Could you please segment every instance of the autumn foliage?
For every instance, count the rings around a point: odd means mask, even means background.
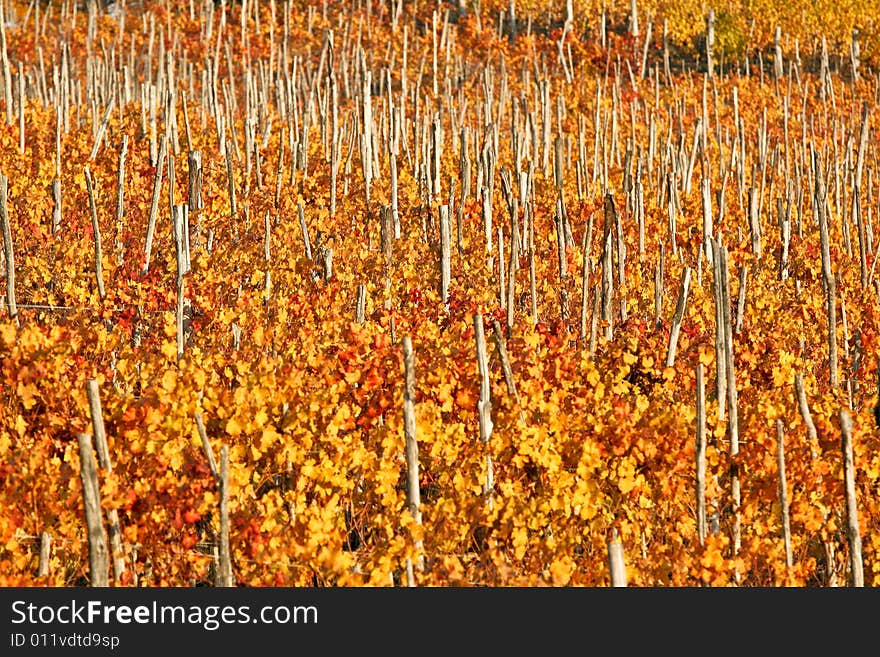
[[[880,443],[876,420],[879,289],[872,221],[878,207],[876,82],[870,38],[862,37],[861,69],[853,71],[849,40],[862,8],[794,15],[792,2],[717,9],[731,52],[708,77],[700,39],[706,24],[700,3],[641,3],[640,35],[627,33],[629,4],[609,7],[606,47],[597,38],[599,7],[574,2],[574,25],[564,31],[561,3],[518,2],[516,37],[499,22],[508,2],[485,2],[458,17],[454,4],[375,3],[271,1],[223,3],[131,2],[107,6],[4,1],[9,96],[0,95],[0,171],[6,178],[17,315],[0,319],[0,585],[73,586],[90,581],[77,434],[93,432],[86,383],[98,380],[113,470],[100,472],[102,507],[118,511],[126,568],[114,586],[213,585],[221,499],[194,419],[199,413],[214,454],[229,446],[231,567],[239,586],[405,586],[408,560],[417,586],[607,586],[609,538],[620,537],[632,586],[819,586],[848,583],[849,555],[839,412],[850,411],[865,584],[880,584]],[[729,252],[740,452],[730,456],[729,411],[719,414],[713,270],[704,253],[701,182],[708,179],[717,234]],[[407,510],[402,337],[410,336],[414,347],[421,523]],[[173,206],[189,204],[191,151],[201,152],[200,207],[189,207],[190,269],[182,277],[187,319],[181,336]],[[830,379],[829,318],[815,190],[817,164],[826,181],[830,259],[836,279],[836,383]],[[695,498],[696,367],[706,373],[706,538],[698,535]],[[492,436],[481,443],[474,313],[486,321]],[[775,421],[782,420],[793,561],[786,566]],[[693,271],[673,365],[665,365],[683,267]],[[441,289],[441,205],[451,216],[451,276],[446,300]],[[393,203],[391,156],[396,157],[399,235],[383,235],[382,212]],[[614,248],[610,317],[604,314],[603,269],[606,234]],[[86,169],[90,169],[102,248],[100,295]],[[149,267],[144,257],[158,164],[163,166]],[[773,74],[773,28],[785,23],[784,75]],[[817,437],[811,440],[794,391],[800,373]],[[751,189],[759,200],[760,254],[756,254],[749,222]],[[47,576],[37,577],[42,533],[53,537]],[[855,175],[863,115],[869,126],[860,181]],[[494,329],[497,320],[516,390],[508,385]],[[661,24],[667,15],[672,61],[665,75]],[[54,227],[54,180],[61,181],[61,221]],[[491,249],[485,231],[485,194],[492,198]],[[823,70],[818,39],[825,33],[830,65]],[[731,503],[731,472],[738,477],[742,502]],[[621,228],[606,224],[610,193]],[[330,72],[339,100],[335,135]],[[783,216],[790,226],[783,277]],[[495,483],[489,496],[484,489],[489,461]],[[738,546],[730,539],[735,517],[742,530]],[[167,137],[167,160],[157,159],[161,136]],[[556,137],[564,172],[556,178]]]

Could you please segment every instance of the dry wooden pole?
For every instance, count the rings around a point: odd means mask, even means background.
[[[516,217],[516,204],[515,200],[513,204],[512,221],[511,240],[508,257],[507,276],[507,300],[505,305],[506,313],[506,322],[507,332],[509,336],[513,328],[516,303],[515,304],[516,277],[518,266],[520,246],[520,240],[518,227]]]
[[[161,194],[162,178],[164,166],[164,161],[167,154],[167,137],[163,134],[160,139],[157,164],[154,177],[150,212],[148,222],[145,246],[145,259],[143,272],[147,273],[149,269],[152,247],[154,239],[158,210],[159,199]]]
[[[659,244],[659,255],[657,264],[655,265],[654,278],[654,322],[655,326],[659,326],[661,321],[660,317],[662,308],[664,271],[665,251],[664,245],[661,241]]]
[[[211,473],[214,478],[218,479],[220,475],[214,454],[207,435],[201,412],[195,412],[195,421],[203,449],[206,455]]]
[[[757,260],[761,260],[762,248],[762,238],[760,218],[760,212],[759,189],[753,187],[748,190],[748,211],[750,236],[752,252]]]
[[[125,162],[128,151],[128,135],[124,134],[122,139],[122,143],[118,159],[117,180],[116,213],[115,215],[116,223],[115,248],[118,265],[123,262],[124,254],[124,245],[122,241],[124,210],[125,167]]]
[[[513,396],[519,408],[519,417],[521,422],[525,425],[525,416],[523,411],[519,394],[515,382],[509,356],[506,345],[506,342],[499,320],[493,320],[493,336],[499,358],[501,362],[507,390],[509,394]]]
[[[179,361],[183,355],[186,341],[185,332],[185,311],[186,307],[185,288],[185,279],[181,276],[177,279],[176,288],[177,295],[176,312],[176,329],[177,357]]]
[[[674,367],[678,337],[686,308],[688,294],[691,274],[691,270],[686,264],[682,271],[679,291],[679,295],[671,327],[666,360],[666,367]]]
[[[774,77],[777,81],[783,76],[784,70],[781,41],[781,26],[776,25],[774,33]]]
[[[711,198],[710,181],[708,177],[704,177],[701,181],[701,188],[703,227],[702,237],[703,243],[703,252],[709,264],[713,264],[713,253],[711,244],[713,232],[713,222]]]
[[[332,31],[328,31],[329,55],[328,79],[331,109],[331,120],[330,135],[331,139],[330,162],[330,215],[335,217],[337,198],[337,180],[340,162],[339,139],[339,121],[338,90],[333,62],[334,58]]]
[[[536,325],[538,321],[537,290],[535,260],[534,221],[530,219],[528,228],[529,230],[528,249],[529,271],[529,290],[531,313],[532,324]]]
[[[610,574],[610,583],[611,587],[627,587],[627,579],[623,548],[615,530],[607,543],[608,558],[608,562]]]
[[[565,245],[564,228],[564,218],[561,213],[557,213],[555,218],[556,222],[557,251],[558,269],[560,281],[565,281],[567,274]]]
[[[613,269],[612,265],[613,257],[613,212],[610,195],[606,195],[605,214],[605,224],[603,232],[602,271],[601,287],[602,303],[602,320],[605,326],[605,338],[610,343],[613,339],[614,318],[612,313],[614,288],[613,281]]]
[[[492,460],[488,450],[488,445],[493,429],[493,423],[491,413],[490,385],[484,328],[483,315],[476,312],[473,316],[475,336],[478,371],[480,378],[480,394],[477,408],[478,412],[480,440],[486,450],[486,459],[487,471],[484,486],[484,495],[490,507],[492,506],[492,495],[494,488],[494,480]]]
[[[777,445],[777,464],[779,476],[779,496],[781,519],[785,552],[785,561],[787,569],[791,569],[793,565],[789,511],[785,465],[784,433],[782,419],[776,419]]]
[[[236,189],[234,173],[233,154],[231,149],[227,148],[225,157],[226,161],[227,183],[230,202],[230,219],[235,227],[234,223],[237,213],[237,208]]]
[[[579,340],[582,345],[586,341],[589,291],[590,286],[591,266],[590,256],[593,224],[593,214],[591,213],[589,218],[587,227],[584,233],[582,244],[583,262],[582,261],[581,302],[581,310],[579,336]]]
[[[386,268],[390,268],[392,264],[393,256],[394,228],[393,219],[393,211],[391,205],[383,205],[380,209],[380,234],[382,251],[385,257]]]
[[[94,181],[88,166],[86,166],[84,170],[89,199],[90,213],[94,237],[95,259],[95,273],[99,296],[102,301],[105,297],[105,291],[103,279],[102,254],[101,234],[98,222],[94,189]]]
[[[219,548],[219,561],[215,578],[215,587],[234,587],[234,582],[232,570],[229,537],[230,528],[229,521],[229,449],[227,445],[222,445],[220,455],[220,475],[219,479],[220,497],[220,525]]]
[[[48,577],[50,564],[52,538],[50,534],[44,531],[41,535],[40,553],[38,567],[38,578]]]
[[[807,428],[807,433],[813,460],[817,455],[816,451],[817,439],[817,431],[811,415],[806,396],[802,373],[796,373],[794,379],[794,386],[799,410]]]
[[[321,247],[321,251],[323,262],[323,277],[326,284],[333,276],[333,251],[332,247]]]
[[[189,237],[189,207],[184,204],[173,205],[172,219],[177,271],[177,280],[181,279],[191,270],[191,261]]]
[[[203,175],[202,152],[199,150],[189,150],[187,155],[188,169],[187,204],[190,212],[194,213],[195,219],[193,230],[193,236],[196,246],[201,246],[201,211],[204,206],[202,194],[203,180]]]
[[[451,235],[450,214],[448,205],[441,205],[439,209],[440,239],[441,243],[440,258],[440,287],[441,299],[444,307],[448,307],[449,288],[451,276]]]
[[[87,394],[93,430],[94,441],[100,467],[108,474],[112,474],[112,463],[110,458],[106,431],[103,419],[99,389],[97,380],[90,378],[87,382]],[[107,509],[107,528],[109,537],[114,576],[114,581],[119,582],[126,568],[126,561],[123,551],[122,538],[117,509]]]
[[[856,168],[853,178],[854,182],[853,189],[853,211],[857,224],[857,230],[859,249],[860,281],[863,289],[867,287],[867,252],[870,247],[867,237],[865,221],[863,216],[861,196],[862,183],[861,182],[868,143],[870,105],[864,101],[862,108],[862,112]],[[870,195],[870,169],[869,171],[869,197]]]
[[[820,231],[821,260],[823,280],[826,293],[826,306],[828,322],[827,340],[829,353],[828,358],[830,377],[830,385],[835,389],[838,385],[838,370],[836,324],[836,277],[832,271],[830,256],[830,242],[826,210],[827,194],[821,166],[818,157],[814,152],[815,185],[814,200]]]
[[[15,263],[10,223],[8,213],[7,193],[8,187],[8,178],[0,172],[0,222],[2,222],[2,229],[6,274],[6,292],[7,306],[10,319],[18,325],[17,308],[15,293]]]
[[[738,408],[733,351],[733,327],[730,314],[730,298],[728,256],[726,247],[716,241],[717,247],[715,257],[720,275],[721,305],[721,316],[723,328],[723,357],[725,362],[728,411],[727,432],[729,444],[730,472],[730,484],[733,520],[731,528],[731,543],[734,556],[738,554],[741,546],[741,525],[740,506],[741,500],[738,458],[739,450]],[[736,573],[737,580],[740,574]]]
[[[363,324],[365,320],[366,302],[366,284],[358,284],[357,288],[356,311],[356,322],[359,324]]]
[[[177,294],[176,317],[177,347],[177,356],[179,360],[183,355],[189,323],[191,303],[185,296],[185,276],[190,270],[188,206],[184,205],[174,205],[172,211],[177,269],[176,290]]]
[[[734,330],[735,335],[741,333],[744,316],[746,295],[749,269],[748,264],[743,264],[739,273],[739,284],[736,319]]]
[[[780,251],[780,281],[786,281],[789,277],[789,260],[791,236],[791,222],[787,211],[780,220],[781,238],[782,245]]]
[[[599,283],[597,282],[594,287],[592,309],[591,314],[589,347],[588,351],[590,360],[594,359],[596,351],[598,331],[598,321],[600,313],[599,303],[601,292]]]
[[[56,177],[52,183],[53,210],[52,219],[52,234],[56,236],[60,229],[63,214],[62,209],[62,193],[61,180]]]
[[[705,488],[706,464],[706,415],[704,369],[703,363],[698,363],[696,370],[696,415],[697,425],[695,455],[696,489],[696,520],[698,537],[701,545],[704,543],[707,533]]]
[[[18,152],[24,156],[24,114],[26,97],[24,91],[24,67],[19,59],[18,66]]]
[[[873,410],[873,415],[876,423],[880,428],[880,361],[878,361],[878,365],[876,371],[878,377],[878,381],[877,400],[875,403]]]
[[[0,11],[0,56],[2,56],[2,63],[4,82],[4,95],[6,111],[6,124],[11,126],[13,113],[13,98],[10,65],[8,55],[6,31],[6,25],[7,19],[5,11]]]
[[[304,205],[301,199],[298,203],[298,213],[299,223],[304,245],[304,252],[306,257],[310,260],[312,259],[312,250],[308,227],[305,217]]]
[[[404,359],[405,381],[403,407],[405,443],[405,450],[407,469],[407,502],[409,511],[417,525],[421,525],[419,470],[419,453],[416,435],[415,400],[415,376],[414,355],[411,336],[403,336],[402,343]],[[424,568],[424,561],[421,554],[422,546],[422,540],[417,540],[415,547],[419,557],[417,566],[420,571]]]
[[[842,442],[842,449],[847,518],[847,535],[849,547],[850,582],[853,587],[864,587],[864,582],[862,551],[862,544],[859,526],[855,481],[855,471],[852,438],[852,419],[848,410],[844,409],[840,411],[840,418]]]
[[[709,78],[713,78],[715,65],[713,55],[713,49],[715,42],[715,12],[713,8],[709,8],[706,20],[706,34],[705,47],[706,67]]]
[[[114,108],[115,96],[111,96],[95,138],[94,143],[89,156],[89,161],[94,161],[99,150],[110,119],[110,117]]]
[[[506,264],[504,256],[504,237],[503,226],[497,226],[498,274],[498,292],[499,304],[502,309],[506,309],[507,298],[505,292],[506,268]],[[492,261],[490,257],[490,267]]]
[[[726,335],[723,308],[724,310],[724,291],[725,283],[719,244],[713,238],[712,242],[713,254],[713,284],[715,315],[716,395],[718,406],[718,421],[722,420],[726,417],[727,399],[727,386]]]
[[[80,458],[80,477],[82,482],[85,519],[87,525],[89,545],[90,583],[91,587],[107,587],[109,583],[109,559],[106,534],[101,511],[100,490],[97,475],[97,467],[92,445],[92,437],[88,434],[78,432],[77,436]]]
[[[493,236],[492,213],[492,202],[489,189],[483,186],[481,197],[481,215],[483,222],[486,245],[486,249],[489,266],[491,269],[491,262],[493,250]]]

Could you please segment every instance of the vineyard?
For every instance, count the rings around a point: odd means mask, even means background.
[[[639,586],[871,586],[880,584],[880,278],[873,218],[880,205],[877,3],[700,3],[501,0],[442,2],[299,0],[2,1],[0,21],[0,277],[0,586]]]

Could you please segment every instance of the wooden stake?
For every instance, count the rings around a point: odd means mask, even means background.
[[[492,499],[494,487],[494,479],[491,455],[488,451],[488,445],[493,429],[493,424],[491,412],[490,386],[483,320],[482,314],[476,312],[473,316],[473,322],[475,334],[477,363],[480,380],[480,395],[477,408],[478,412],[480,440],[486,451],[486,460],[487,470],[483,493],[489,508],[492,508]]]
[[[847,535],[849,546],[850,584],[854,587],[864,587],[862,552],[862,543],[860,534],[855,482],[855,471],[852,438],[852,419],[849,412],[843,408],[840,412],[840,418],[842,442],[842,452],[844,468],[844,480],[846,496],[847,526]]]
[[[80,458],[80,478],[82,484],[86,526],[88,530],[89,550],[89,570],[91,587],[109,587],[109,559],[106,534],[101,511],[100,488],[97,476],[97,467],[94,453],[92,447],[92,437],[88,434],[78,432],[77,436]]]
[[[219,471],[210,442],[207,435],[201,412],[195,412],[195,421],[203,449],[206,455],[212,476],[217,480],[220,476]]]
[[[152,197],[145,246],[145,259],[143,271],[144,275],[148,272],[149,268],[157,218],[159,200],[161,192],[162,178],[164,166],[164,162],[167,152],[167,137],[163,134],[160,139],[159,149],[157,157],[157,164],[154,177]]]
[[[96,379],[88,379],[87,384],[87,393],[93,430],[94,441],[100,466],[108,474],[112,474],[112,465],[109,453],[106,431],[103,419],[98,383]],[[123,552],[122,539],[117,509],[107,509],[108,530],[114,575],[114,580],[119,583],[126,568],[126,560]]]
[[[615,530],[614,529],[611,539],[607,542],[608,560],[610,575],[610,583],[611,587],[627,587],[627,579],[623,548]]]
[[[116,214],[116,233],[115,246],[117,258],[117,264],[122,264],[124,256],[124,246],[122,239],[124,208],[125,166],[125,162],[128,150],[128,135],[124,133],[118,161],[117,181]]]
[[[220,455],[220,476],[219,480],[220,498],[220,526],[219,549],[219,561],[215,579],[215,587],[234,587],[229,539],[230,526],[229,521],[229,449],[227,445],[222,445]]]
[[[811,450],[813,460],[817,457],[816,449],[817,437],[817,431],[812,419],[805,392],[802,373],[795,373],[794,386],[799,410],[807,428],[807,435]]]
[[[414,355],[411,336],[403,336],[402,343],[404,359],[405,381],[403,407],[406,461],[407,467],[407,501],[408,509],[417,525],[421,525],[419,470],[419,452],[416,434],[415,401],[415,378]],[[423,556],[419,554],[418,569],[423,571],[424,565]],[[415,547],[417,552],[421,553],[422,547],[422,540],[417,540]]]
[[[0,222],[2,222],[2,228],[6,274],[6,290],[7,306],[10,319],[18,325],[18,314],[15,295],[15,266],[13,246],[8,210],[7,196],[8,190],[8,178],[0,172]]]
[[[785,466],[784,434],[783,427],[783,422],[780,418],[776,420],[777,444],[777,464],[779,476],[779,497],[783,536],[784,540],[786,569],[790,570],[793,565],[789,511]]]
[[[98,287],[99,297],[101,301],[106,297],[103,279],[102,254],[101,234],[98,222],[94,190],[94,184],[93,177],[87,165],[84,170],[88,193],[91,219],[94,236],[94,244],[95,258],[94,258],[96,282]]]
[[[89,161],[94,161],[95,158],[99,150],[113,110],[115,101],[115,96],[111,97],[106,109],[102,120],[97,132],[92,149],[89,156]]]
[[[41,535],[41,543],[37,577],[39,578],[48,577],[49,573],[52,537],[49,533],[44,531]]]
[[[691,274],[691,269],[685,265],[682,272],[679,291],[679,295],[671,327],[666,360],[666,367],[674,367],[678,337],[686,308],[688,294]]]
[[[707,535],[706,503],[705,496],[706,454],[706,417],[705,394],[704,367],[702,363],[698,363],[696,370],[696,416],[697,424],[695,454],[696,490],[696,520],[698,537],[701,545],[703,544]]]
[[[449,206],[444,204],[440,206],[439,210],[440,236],[440,244],[441,248],[440,253],[440,287],[441,299],[444,307],[448,309],[449,288],[451,276],[451,231]]]

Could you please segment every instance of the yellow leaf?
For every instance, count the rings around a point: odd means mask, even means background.
[[[536,333],[527,333],[523,338],[525,344],[534,349],[537,348],[541,341],[540,335]]]
[[[618,487],[622,493],[628,493],[634,488],[635,484],[635,480],[632,478],[626,477],[628,478],[623,478],[618,481]]]
[[[177,373],[173,370],[167,370],[163,376],[161,386],[162,384],[162,389],[171,394],[176,388],[177,382]]]
[[[573,568],[573,564],[567,556],[553,561],[550,565],[549,569],[552,580],[554,586],[566,586],[570,581]]]
[[[205,386],[206,380],[206,376],[203,370],[196,370],[193,374],[193,380],[196,385],[197,389],[201,389]]]
[[[265,451],[274,444],[279,437],[279,435],[274,428],[268,427],[270,428],[265,428],[262,432],[260,440],[260,449]]]
[[[166,336],[167,337],[171,338],[176,336],[177,330],[176,319],[174,313],[166,310],[163,314],[164,323],[163,330]]]
[[[785,372],[783,372],[781,367],[774,367],[772,371],[773,385],[778,388],[783,386],[787,384],[788,378]]]
[[[161,346],[161,350],[163,355],[167,358],[173,360],[177,358],[177,346],[176,341],[164,341]]]
[[[234,417],[227,422],[226,427],[226,431],[229,435],[234,436],[239,436],[242,432],[242,427]]]
[[[35,394],[37,390],[36,386],[31,383],[25,385],[19,384],[18,389],[18,394],[26,411],[29,410],[36,404]]]
[[[14,344],[16,339],[16,329],[14,325],[8,323],[0,326],[0,338],[6,346],[10,346]]]
[[[528,542],[528,530],[524,527],[516,527],[513,531],[513,537],[514,555],[516,559],[520,560],[524,557]]]
[[[704,366],[708,366],[712,363],[714,354],[713,351],[706,347],[701,347],[699,354],[699,362],[703,364]]]

